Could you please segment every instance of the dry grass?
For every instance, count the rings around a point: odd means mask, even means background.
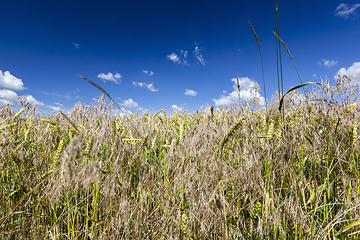
[[[360,115],[355,103],[358,103],[358,88],[352,87],[350,80],[343,77],[334,88],[325,82],[308,92],[309,107],[304,102],[304,95],[293,90],[285,99],[283,107],[284,119],[278,112],[278,96],[274,97],[268,114],[263,110],[241,110],[231,107],[215,111],[211,108],[194,113],[134,114],[129,117],[142,138],[133,138],[130,122],[120,115],[110,116],[109,112],[115,104],[107,104],[102,96],[95,105],[77,104],[67,116],[59,114],[52,116],[37,116],[35,110],[28,106],[20,113],[14,113],[10,106],[3,106],[0,111],[0,157],[1,161],[0,239],[249,239],[314,239],[337,238],[358,239],[360,206],[359,181],[360,152],[357,133]]]

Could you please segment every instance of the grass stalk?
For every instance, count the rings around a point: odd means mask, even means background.
[[[266,112],[268,112],[267,101],[266,92],[265,81],[264,74],[263,63],[261,49],[260,43],[256,33],[253,27],[249,21],[248,22],[248,23],[252,31],[258,45],[259,49],[260,56],[261,62],[262,74],[263,80],[264,92],[265,100]]]

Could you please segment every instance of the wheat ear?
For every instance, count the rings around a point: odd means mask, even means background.
[[[220,169],[220,179],[222,182],[223,178],[223,164],[222,153],[223,148],[228,141],[229,141],[230,137],[234,135],[235,131],[241,127],[245,122],[246,121],[245,118],[243,118],[237,122],[228,132],[224,137],[222,143],[220,150],[220,162],[221,160]]]

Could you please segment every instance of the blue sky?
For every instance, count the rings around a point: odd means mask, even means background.
[[[239,73],[242,101],[251,99],[250,89],[256,81],[261,88],[256,94],[260,97],[264,96],[260,57],[257,44],[248,23],[250,21],[256,32],[260,41],[263,59],[267,98],[271,98],[277,90],[276,55],[276,39],[272,32],[276,30],[275,7],[274,1],[196,0],[152,0],[123,0],[119,1],[69,0],[56,1],[40,0],[13,0],[2,2],[0,18],[1,37],[0,42],[0,106],[8,103],[16,105],[16,98],[28,94],[27,99],[45,114],[53,114],[61,110],[68,112],[76,102],[90,103],[100,96],[101,92],[78,76],[83,75],[103,87],[109,94],[131,112],[144,111],[156,112],[161,109],[170,111],[184,107],[189,113],[203,106],[214,104],[216,107],[239,102],[234,79]],[[278,0],[280,36],[288,47],[303,81],[320,81],[319,76],[328,77],[331,84],[335,83],[334,77],[339,73],[346,74],[358,81],[356,73],[360,72],[360,1],[292,1]],[[290,58],[282,47],[283,58],[284,90],[288,89],[300,83]]]

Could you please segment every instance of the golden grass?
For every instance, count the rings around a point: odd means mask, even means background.
[[[166,114],[146,114],[130,116],[143,139],[131,137],[130,124],[120,113],[113,116],[108,115],[113,105],[102,101],[91,107],[79,104],[65,116],[61,114],[53,116],[36,116],[33,110],[24,111],[21,118],[1,113],[9,110],[6,105],[0,109],[1,122],[0,145],[1,170],[0,239],[6,239],[10,236],[35,239],[53,238],[64,239],[135,239],[189,238],[198,239],[323,239],[327,237],[357,239],[359,235],[360,185],[360,151],[357,134],[360,115],[357,110],[358,92],[348,81],[340,81],[337,86],[331,87],[325,82],[316,86],[308,95],[309,107],[303,102],[297,102],[293,99],[303,99],[304,95],[296,91],[290,92],[284,100],[283,109],[284,119],[278,112],[278,97],[274,97],[268,113],[261,109],[243,110],[236,108],[200,110],[196,113]],[[75,130],[71,122],[80,130]]]

